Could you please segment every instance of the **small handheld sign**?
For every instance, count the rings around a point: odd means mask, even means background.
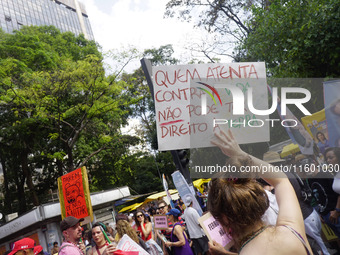
[[[213,242],[213,240],[222,245],[225,249],[229,250],[230,248],[233,244],[233,242],[229,234],[227,234],[223,228],[217,220],[212,216],[210,212],[208,212],[203,216],[198,219],[198,220],[200,224],[207,236],[209,240],[209,241]]]
[[[154,228],[157,229],[167,229],[168,227],[168,220],[166,215],[155,215],[153,216],[154,224]]]

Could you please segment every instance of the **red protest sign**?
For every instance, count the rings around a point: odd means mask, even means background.
[[[93,218],[92,212],[92,208],[89,189],[87,173],[85,167],[81,167],[69,173],[58,178],[58,182],[59,196],[60,201],[62,218],[73,216],[77,218],[85,218],[89,216]]]

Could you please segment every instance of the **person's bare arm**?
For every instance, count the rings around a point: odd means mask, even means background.
[[[184,236],[184,232],[181,226],[180,225],[176,225],[174,229],[174,233],[177,237],[180,240],[176,242],[167,242],[164,244],[168,247],[173,247],[171,246],[179,247],[184,246],[186,241],[185,240]]]
[[[340,215],[340,211],[339,213],[338,211],[334,209],[334,210],[331,211],[330,214],[329,220],[334,224],[337,224],[338,223],[338,219]],[[337,204],[336,203],[336,208],[340,209],[340,195],[338,195]]]
[[[305,237],[305,232],[303,219],[300,207],[294,190],[292,186],[284,173],[280,172],[266,172],[265,176],[259,176],[275,187],[275,194],[279,208],[279,212],[277,221],[277,225],[289,225]],[[250,155],[249,155],[240,148],[232,133],[229,128],[227,135],[222,131],[219,133],[214,133],[217,139],[212,141],[213,144],[219,147],[224,154],[230,157],[250,157],[253,163],[253,165],[263,169],[265,167],[270,170],[271,168],[273,171],[273,167],[268,163]]]
[[[151,222],[147,222],[145,225],[145,228],[144,226],[143,222],[144,224],[143,220],[141,223],[141,227],[144,237],[147,238],[151,232],[152,230],[152,226]]]

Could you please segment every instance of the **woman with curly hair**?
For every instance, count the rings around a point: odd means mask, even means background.
[[[135,230],[132,228],[130,224],[127,220],[119,219],[116,223],[116,228],[117,232],[116,241],[118,241],[122,238],[124,234],[126,234],[133,240],[138,244],[140,243],[140,239],[139,239],[137,234]]]

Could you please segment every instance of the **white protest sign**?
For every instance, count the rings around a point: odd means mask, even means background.
[[[117,248],[118,249],[124,251],[138,251],[139,253],[139,255],[151,255],[147,252],[127,235],[125,233],[118,243]]]
[[[190,198],[191,196],[191,200],[193,203],[193,208],[197,210],[198,214],[201,216],[203,213],[202,209],[200,205],[195,197],[194,192],[193,194],[190,188],[190,187],[182,174],[177,169],[172,175],[173,182],[181,197],[182,198],[184,199],[189,196]]]
[[[231,128],[236,139],[240,144],[269,141],[269,128],[268,115],[260,115],[252,113],[258,110],[268,110],[268,96],[266,80],[265,64],[261,62],[253,63],[237,63],[221,64],[217,63],[192,65],[157,66],[152,68],[158,142],[159,150],[170,150],[192,148],[210,147],[214,129],[218,127],[225,131]],[[247,106],[251,104],[254,109]]]

